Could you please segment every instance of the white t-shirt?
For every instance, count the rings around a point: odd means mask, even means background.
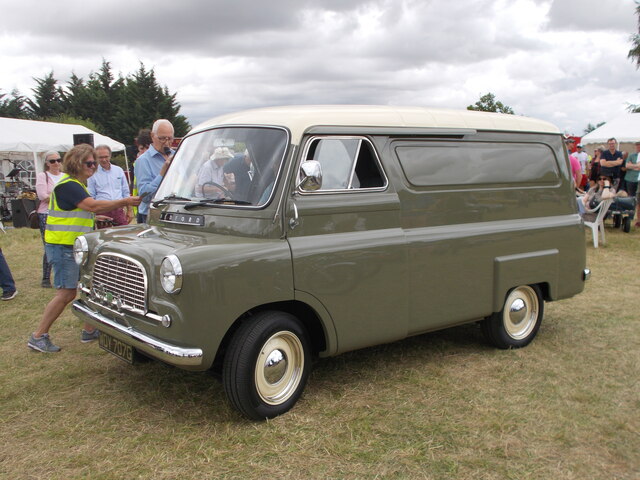
[[[586,167],[588,160],[588,155],[587,153],[583,151],[584,152],[575,152],[573,155],[577,158],[580,163],[581,168],[581,172],[582,174],[586,174]]]

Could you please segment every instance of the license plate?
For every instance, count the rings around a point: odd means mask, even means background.
[[[99,347],[128,363],[133,364],[134,362],[134,351],[133,347],[101,331],[99,337]]]

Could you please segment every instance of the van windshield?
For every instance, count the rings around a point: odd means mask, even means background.
[[[228,127],[204,131],[187,137],[183,140],[164,179],[154,197],[154,201],[165,199],[170,202],[198,202],[204,205],[237,205],[262,206],[269,202],[281,169],[289,137],[285,130],[276,128],[242,127]]]

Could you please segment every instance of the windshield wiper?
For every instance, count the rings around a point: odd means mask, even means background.
[[[169,200],[191,201],[191,198],[187,198],[179,196],[175,194],[171,194],[171,195],[166,196],[162,199],[159,200],[152,203],[153,207],[156,208],[160,205],[164,203],[168,203]]]
[[[252,203],[247,201],[242,200],[238,200],[225,197],[226,198],[210,199],[212,198],[203,199],[197,202],[190,203],[184,204],[184,209],[187,210],[202,206],[228,205],[252,205]]]

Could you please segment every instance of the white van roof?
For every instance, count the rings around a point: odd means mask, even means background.
[[[295,144],[307,128],[318,126],[398,127],[469,129],[500,131],[521,131],[560,134],[559,129],[551,123],[523,116],[464,110],[435,109],[419,107],[370,106],[362,105],[326,105],[304,106],[296,105],[264,108],[241,111],[216,117],[202,123],[194,128],[193,132],[221,125],[261,125],[282,126],[291,130],[292,140]]]

